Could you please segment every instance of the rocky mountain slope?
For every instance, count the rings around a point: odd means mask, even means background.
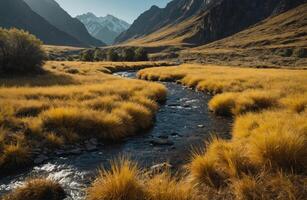
[[[243,31],[223,39],[191,49],[180,52],[182,60],[195,60],[199,62],[210,63],[217,63],[229,65],[241,65],[261,67],[278,67],[282,66],[297,67],[307,66],[307,3],[305,3],[279,15],[273,16],[266,19]]]
[[[78,19],[74,18],[73,18],[64,10],[60,7],[58,3],[53,0],[24,0],[31,8],[34,11],[45,19],[51,24],[56,27],[60,30],[72,36],[78,40],[85,45],[92,46],[105,46],[105,44],[99,40],[91,36],[88,32],[86,28]]]
[[[131,42],[131,45],[146,45],[150,46],[161,45],[187,44],[195,46],[212,42],[229,36],[245,29],[250,26],[255,24],[268,17],[274,15],[281,13],[307,1],[305,0],[221,0],[173,0],[163,9],[157,7],[153,7],[144,13],[133,23],[129,29],[121,34],[116,40],[117,43],[127,43]],[[136,40],[131,40],[136,38]]]
[[[84,45],[82,43],[73,37],[62,31],[61,31],[52,25],[39,15],[33,11],[31,9],[24,1],[20,0],[0,0],[0,27],[6,28],[10,28],[14,27],[26,30],[35,35],[40,39],[46,44],[61,45],[80,46]]]
[[[91,35],[100,40],[108,44],[112,44],[117,36],[121,33],[129,28],[131,26],[128,23],[111,15],[108,15],[104,17],[98,17],[96,16],[92,13],[85,13],[87,14],[80,15],[76,17],[78,19],[84,24]]]

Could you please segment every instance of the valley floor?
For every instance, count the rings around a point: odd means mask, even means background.
[[[204,149],[195,150],[188,165],[183,169],[184,173],[170,173],[167,164],[155,171],[140,168],[137,164],[125,158],[121,158],[114,161],[110,170],[101,170],[97,178],[87,192],[87,200],[142,199],[157,200],[230,199],[242,200],[249,199],[304,199],[307,194],[306,184],[307,148],[307,70],[263,69],[241,68],[222,66],[191,64],[169,67],[162,67],[170,63],[108,63],[54,62],[45,64],[46,73],[34,77],[18,78],[0,77],[1,84],[0,91],[0,149],[1,153],[0,162],[1,172],[10,172],[30,164],[34,149],[39,149],[43,146],[53,150],[65,144],[75,143],[93,138],[104,140],[117,140],[132,135],[153,125],[153,118],[158,108],[158,102],[162,102],[166,99],[167,91],[163,84],[144,81],[159,81],[176,82],[188,87],[214,95],[208,104],[209,109],[216,115],[225,118],[233,118],[232,138],[228,140],[215,137],[208,141]],[[109,74],[118,70],[139,70],[137,77],[144,80],[129,80],[113,76]],[[9,195],[4,199],[16,199],[30,189],[36,190],[31,182]],[[39,185],[49,188],[58,188],[54,183],[41,181]]]

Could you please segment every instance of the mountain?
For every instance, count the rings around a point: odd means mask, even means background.
[[[133,45],[162,45],[187,44],[196,46],[209,43],[229,36],[245,29],[250,26],[255,24],[268,17],[288,10],[307,1],[305,0],[221,0],[173,0],[164,8],[153,7],[138,17],[129,29],[116,38],[116,43],[127,43]]]
[[[183,51],[180,54],[183,59],[196,60],[205,63],[211,63],[225,65],[237,65],[262,67],[266,66],[273,67],[278,67],[282,66],[295,67],[307,66],[307,3],[305,3],[288,11],[270,17],[240,32],[220,40]]]
[[[62,9],[58,3],[53,0],[24,0],[31,8],[32,10],[41,16],[45,19],[51,24],[56,27],[60,30],[72,36],[78,40],[82,43],[89,46],[105,46],[105,44],[97,39],[91,36],[88,32],[86,28],[78,19],[74,18],[71,17],[66,11]]]
[[[24,1],[20,0],[0,0],[0,27],[6,28],[10,28],[14,27],[28,31],[36,36],[40,39],[46,44],[58,45],[77,46],[82,46],[83,44],[79,41],[66,33],[60,30],[53,26],[43,18],[39,15],[31,10],[31,9]]]
[[[129,28],[131,26],[128,23],[111,15],[108,15],[104,17],[98,17],[96,16],[92,13],[88,13],[86,14],[80,15],[76,17],[78,19],[84,24],[91,35],[100,40],[108,44],[112,44],[113,43],[115,38],[121,33]]]

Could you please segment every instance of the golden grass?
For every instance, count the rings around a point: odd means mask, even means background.
[[[112,161],[110,170],[100,170],[98,177],[88,189],[87,194],[87,200],[193,200],[197,198],[196,191],[191,183],[187,180],[182,179],[178,180],[174,179],[168,172],[159,173],[152,176],[148,176],[148,173],[137,166],[137,164],[125,158],[118,159],[120,160]]]
[[[34,180],[29,180],[22,186],[14,190],[9,194],[3,197],[3,200],[33,200],[61,200],[65,199],[66,195],[64,190],[63,189],[59,184],[49,180],[43,179],[32,179]]]
[[[112,67],[112,70],[129,69],[136,67],[153,66],[158,63],[98,63],[64,62],[48,62],[44,67],[46,73],[25,77],[0,77],[0,125],[1,129],[0,140],[0,169],[7,169],[6,164],[12,170],[24,166],[24,160],[31,164],[31,150],[33,146],[41,146],[46,145],[51,148],[57,148],[62,146],[66,143],[72,143],[82,141],[93,137],[106,140],[118,140],[148,128],[153,124],[153,119],[158,107],[157,103],[166,100],[166,89],[164,85],[137,80],[133,80],[117,77],[101,72],[97,72],[97,68],[105,66]],[[66,73],[66,69],[77,68],[80,73],[76,74]],[[56,77],[55,81],[47,81]],[[13,159],[11,155],[16,155]]]
[[[252,112],[270,108],[281,107],[288,108],[298,112],[303,112],[306,106],[307,90],[307,71],[303,70],[254,69],[214,66],[205,66],[194,64],[185,64],[179,67],[170,67],[150,68],[139,71],[138,76],[141,79],[156,81],[156,80],[169,81],[177,81],[188,87],[192,87],[200,91],[209,92],[213,94],[221,94],[214,97],[209,104],[209,108],[218,115],[236,115],[248,112]]]
[[[299,70],[258,69],[242,68],[235,68],[186,64],[178,67],[162,68],[152,68],[141,70],[138,74],[139,79],[153,80],[174,81],[201,91],[210,93],[214,95],[208,105],[211,110],[217,115],[234,116],[234,123],[231,140],[225,140],[214,138],[207,146],[204,152],[200,151],[193,154],[191,162],[188,166],[188,172],[191,183],[199,188],[212,187],[217,191],[225,191],[232,194],[231,199],[258,199],[262,200],[273,199],[304,199],[306,183],[307,150],[307,112],[306,108],[307,88],[307,71]],[[222,192],[216,198],[222,198],[224,193]]]
[[[144,199],[144,189],[139,177],[141,174],[136,164],[133,163],[128,160],[122,158],[117,161],[112,161],[110,171],[102,170],[101,169],[100,174],[96,180],[88,190],[87,200],[140,200]]]

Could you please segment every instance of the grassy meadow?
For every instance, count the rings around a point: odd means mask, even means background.
[[[154,121],[154,116],[160,102],[164,101],[166,97],[166,88],[160,84],[136,80],[129,80],[104,73],[110,69],[123,68],[132,69],[146,63],[129,64],[121,63],[114,64],[110,63],[97,63],[93,64],[73,62],[46,62],[43,73],[35,75],[15,76],[0,76],[0,173],[11,172],[32,163],[33,157],[32,151],[42,151],[45,146],[49,149],[61,148],[65,145],[77,143],[86,139],[95,138],[103,140],[111,140],[115,141],[151,127]],[[156,63],[147,63],[147,65],[155,66]]]
[[[304,200],[307,194],[306,184],[307,148],[307,71],[303,70],[239,68],[222,66],[205,66],[197,64],[188,64],[172,67],[156,67],[139,70],[137,77],[149,81],[121,79],[107,74],[120,68],[134,68],[132,63],[115,67],[119,64],[102,63],[49,62],[44,67],[61,83],[62,76],[68,77],[69,83],[65,80],[61,85],[53,83],[40,83],[44,86],[39,86],[39,77],[29,80],[29,86],[13,86],[13,82],[2,79],[4,84],[1,89],[1,102],[6,106],[1,106],[2,125],[1,134],[2,166],[6,167],[4,160],[11,165],[22,164],[27,161],[26,157],[37,141],[53,146],[58,146],[86,137],[93,137],[115,140],[133,134],[138,130],[145,129],[152,124],[154,114],[157,108],[157,103],[166,99],[166,89],[160,84],[150,81],[175,81],[183,85],[213,95],[207,106],[216,115],[223,117],[232,117],[234,121],[231,134],[233,138],[226,140],[214,137],[205,143],[205,148],[194,150],[191,156],[191,160],[184,168],[185,173],[176,173],[166,167],[162,172],[142,168],[136,163],[124,157],[111,161],[111,170],[101,169],[96,179],[87,190],[86,200],[220,200],[224,199],[245,200]],[[43,195],[52,189],[54,195],[62,195],[56,184],[47,180],[29,180],[25,185],[13,191],[7,198],[22,196],[30,191]],[[39,187],[33,187],[33,181],[40,181]],[[13,130],[17,130],[16,134],[6,134]],[[76,68],[79,72],[70,72]]]

